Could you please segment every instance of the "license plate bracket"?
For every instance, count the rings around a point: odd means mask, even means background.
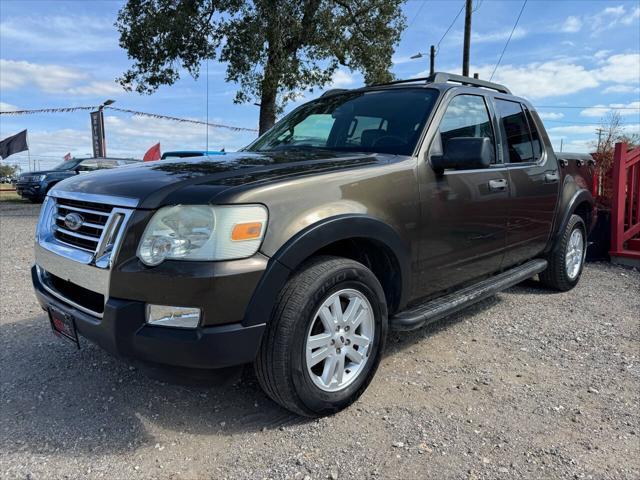
[[[65,338],[75,344],[78,349],[80,349],[80,345],[74,317],[51,306],[48,310],[51,327],[54,334],[59,337]]]

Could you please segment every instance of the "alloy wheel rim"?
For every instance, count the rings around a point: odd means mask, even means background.
[[[361,375],[369,358],[370,349],[374,341],[375,329],[374,315],[369,300],[362,292],[352,289],[342,289],[328,296],[322,303],[315,313],[307,334],[305,345],[306,366],[309,377],[318,388],[328,392],[336,392],[349,386]]]
[[[582,231],[579,229],[575,229],[572,233],[568,242],[565,260],[566,272],[568,277],[572,280],[576,278],[580,270],[583,261],[584,253],[584,243]]]

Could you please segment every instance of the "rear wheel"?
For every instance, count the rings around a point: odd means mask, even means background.
[[[289,281],[281,293],[273,315],[267,327],[255,365],[256,373],[261,386],[272,399],[286,408],[304,416],[316,416],[334,413],[354,402],[368,386],[379,364],[387,333],[387,313],[384,292],[374,274],[360,263],[347,259],[327,256],[314,259],[305,265]]]
[[[567,291],[573,288],[578,282],[583,269],[584,261],[586,254],[586,228],[583,219],[577,215],[572,215],[565,229],[556,246],[549,257],[549,265],[547,269],[540,274],[540,279],[545,285],[560,291]]]

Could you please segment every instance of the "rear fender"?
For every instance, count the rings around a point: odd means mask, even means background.
[[[589,190],[575,181],[572,176],[566,176],[563,185],[563,189],[560,195],[558,209],[559,213],[557,217],[558,219],[557,227],[550,243],[547,248],[548,252],[556,245],[558,240],[561,236],[569,222],[571,216],[575,213],[579,206],[585,203],[588,204],[592,212],[592,220],[587,226],[588,234],[595,224],[595,213],[594,209],[595,203],[593,196]]]

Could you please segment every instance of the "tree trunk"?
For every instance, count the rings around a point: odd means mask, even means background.
[[[259,135],[263,134],[274,125],[276,117],[276,104],[279,79],[277,57],[278,59],[278,53],[274,44],[270,42],[267,61],[265,66],[264,75],[261,86],[260,118],[259,119]]]
[[[264,133],[274,125],[276,117],[276,107],[277,85],[265,85],[266,82],[263,82],[261,97],[259,123],[259,136]]]

